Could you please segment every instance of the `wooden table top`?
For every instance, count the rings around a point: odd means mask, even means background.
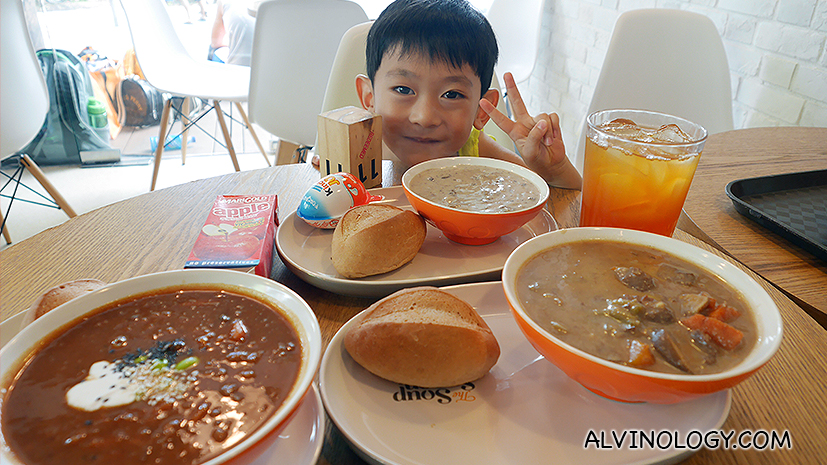
[[[720,248],[778,287],[822,324],[827,327],[827,263],[775,233],[738,213],[725,191],[727,183],[740,179],[823,169],[827,169],[827,128],[786,127],[782,128],[757,128],[731,131],[710,136],[706,144],[683,209],[696,225]]]
[[[5,319],[25,309],[38,296],[50,287],[72,279],[93,278],[111,282],[143,274],[181,268],[215,198],[218,194],[278,194],[281,219],[296,209],[303,194],[320,176],[310,165],[287,165],[226,175],[159,190],[92,211],[0,251],[0,318]],[[823,425],[826,417],[827,379],[827,333],[796,305],[763,279],[753,275],[772,296],[779,308],[784,322],[784,338],[778,354],[756,374],[732,390],[733,398],[731,411],[721,431],[734,433],[765,431],[788,432],[793,446],[782,450],[732,449],[700,450],[689,458],[686,463],[723,464],[788,463],[827,463],[827,434]],[[309,285],[290,272],[277,257],[271,277],[293,289],[307,301],[318,316],[326,347],[333,335],[348,320],[376,299],[336,295]],[[365,464],[348,446],[342,434],[328,418],[319,465]],[[563,228],[578,224],[579,192],[553,189],[549,210]],[[720,255],[713,247],[682,231],[677,231],[675,237]],[[399,173],[386,164],[384,172],[385,187],[399,182]]]

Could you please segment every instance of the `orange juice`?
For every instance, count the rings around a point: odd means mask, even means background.
[[[592,126],[592,114],[589,120],[589,130],[586,141],[583,175],[580,226],[606,226],[640,230],[672,236],[699,160],[706,133],[699,125],[701,138],[681,129],[689,123],[684,120],[670,121],[669,115],[656,114],[659,120],[652,124],[644,115],[636,114],[609,115],[608,120]],[[639,119],[651,123],[635,124]]]

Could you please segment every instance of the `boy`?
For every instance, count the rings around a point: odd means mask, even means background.
[[[504,77],[516,121],[512,121],[495,108],[499,95],[497,90],[489,89],[498,53],[495,35],[486,18],[465,0],[396,0],[383,11],[371,27],[366,44],[367,76],[360,75],[356,81],[357,92],[364,108],[383,117],[383,142],[404,165],[410,166],[428,159],[461,155],[498,158],[529,167],[553,186],[580,189],[581,177],[566,155],[557,115],[541,114],[535,117],[528,114],[512,76],[508,72]],[[490,118],[512,138],[522,158],[480,132]]]

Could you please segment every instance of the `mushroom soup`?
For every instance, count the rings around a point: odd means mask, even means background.
[[[465,211],[491,213],[500,213],[523,210],[536,206],[540,198],[540,191],[531,181],[520,175],[504,169],[486,166],[460,164],[446,167],[426,169],[412,178],[409,188],[412,192],[427,200],[443,206]]]

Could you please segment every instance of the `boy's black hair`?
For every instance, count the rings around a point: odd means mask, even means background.
[[[489,88],[498,54],[498,47],[494,32],[484,15],[466,0],[396,0],[383,10],[371,27],[367,37],[366,52],[367,73],[372,83],[385,54],[390,51],[399,53],[403,56],[410,53],[421,53],[434,61],[442,61],[458,68],[465,64],[469,65],[479,77],[482,85],[481,98]]]

